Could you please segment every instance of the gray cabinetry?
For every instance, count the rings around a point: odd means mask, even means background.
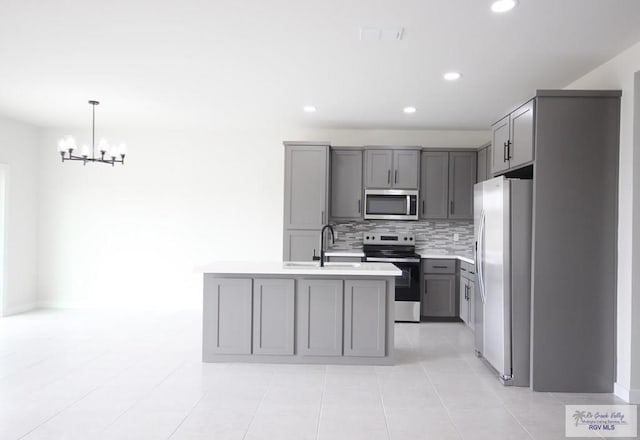
[[[493,174],[500,174],[506,171],[530,164],[534,158],[534,121],[535,101],[531,100],[526,103],[493,125],[492,130],[493,134],[492,139],[492,170]]]
[[[386,316],[386,286],[385,281],[369,280],[347,280],[345,284],[344,313],[344,356],[385,356]]]
[[[203,349],[206,354],[250,354],[252,349],[252,280],[244,278],[238,279],[217,279],[210,275],[205,275],[204,282],[203,311],[207,315],[214,318],[203,321]]]
[[[365,150],[365,188],[392,188],[392,183],[393,154],[392,150],[374,149]]]
[[[369,189],[385,189],[389,188],[404,189],[418,189],[419,163],[419,150],[385,149],[367,149],[364,156],[365,166],[365,187]]]
[[[449,167],[449,153],[445,151],[432,152],[424,151],[421,156],[421,169],[420,204],[419,209],[421,219],[440,219],[447,218],[448,209]]]
[[[477,182],[481,182],[489,179],[492,177],[491,172],[491,148],[490,144],[478,150],[477,157]]]
[[[360,150],[340,150],[332,149],[331,154],[331,217],[336,218],[362,218],[362,210],[363,206],[362,201],[362,184],[363,152]]]
[[[454,219],[473,219],[473,186],[476,182],[476,152],[451,152],[449,155],[449,218]]]
[[[260,355],[292,355],[294,351],[294,313],[295,283],[293,279],[255,279],[253,283],[253,353]]]
[[[283,260],[310,260],[312,255],[311,238],[314,231],[319,242],[319,233],[322,225],[328,221],[328,189],[329,167],[329,145],[321,145],[285,143],[285,177],[284,200],[284,227]]]
[[[449,317],[454,318],[457,316],[456,305],[456,291],[455,260],[451,259],[427,259],[423,261],[423,276],[421,306],[422,309],[421,314],[426,317]]]
[[[320,230],[284,230],[284,249],[285,261],[311,261],[314,255],[319,257],[320,253]]]
[[[299,353],[304,356],[341,356],[343,339],[343,280],[317,279],[319,280],[301,280],[299,288],[299,311],[298,315],[300,328]]]
[[[472,329],[474,329],[475,317],[475,269],[473,265],[462,261],[460,265],[459,294],[459,317]]]

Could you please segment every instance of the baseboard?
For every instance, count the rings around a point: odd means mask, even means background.
[[[27,312],[37,308],[38,304],[34,302],[30,302],[9,307],[6,307],[3,311],[2,316],[7,316],[14,315]]]
[[[638,404],[640,403],[640,389],[630,389],[616,382],[614,385],[614,394],[623,400],[629,403]]]

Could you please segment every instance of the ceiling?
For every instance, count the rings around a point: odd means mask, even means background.
[[[490,0],[241,0],[99,0],[0,0],[0,113],[43,126],[84,124],[90,121],[89,99],[99,99],[98,123],[133,126],[234,128],[293,126],[327,128],[484,129],[518,102],[531,96],[537,88],[561,88],[640,40],[640,0],[520,0],[519,6],[509,13],[498,15],[490,12]],[[359,41],[359,33],[361,27],[405,28],[402,41]],[[441,75],[450,69],[464,73],[461,81],[445,82]],[[417,113],[406,116],[401,108],[409,105],[417,107]],[[303,105],[317,106],[317,113],[302,113]]]

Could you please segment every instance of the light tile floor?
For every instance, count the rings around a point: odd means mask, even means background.
[[[488,368],[473,354],[472,333],[460,323],[397,324],[396,329],[397,365],[391,367],[266,365],[262,364],[201,364],[201,320],[198,312],[111,312],[43,310],[0,319],[0,439],[202,439],[227,440],[346,439],[352,440],[421,439],[564,439],[564,403],[624,403],[612,395],[589,395],[534,393],[526,389],[502,386]]]

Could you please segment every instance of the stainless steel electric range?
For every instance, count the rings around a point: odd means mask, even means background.
[[[402,275],[396,277],[395,300],[395,322],[420,322],[420,256],[415,251],[415,235],[408,233],[388,233],[372,231],[363,233],[363,249],[366,262],[388,262],[394,264],[402,271]]]

